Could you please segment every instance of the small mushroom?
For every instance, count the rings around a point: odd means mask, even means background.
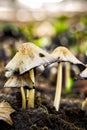
[[[83,79],[87,79],[87,68],[85,69],[79,74],[79,78]]]
[[[31,89],[34,85],[34,83],[31,79],[29,73],[26,73],[22,75],[14,75],[9,78],[5,84],[4,87],[14,87],[27,86],[28,89]],[[22,108],[26,108],[26,98],[25,93],[23,87],[21,87],[22,99],[23,99],[22,102]],[[33,102],[32,104],[34,104]],[[30,94],[29,95],[30,97]],[[27,98],[28,98],[28,97],[27,96]]]
[[[30,90],[31,86],[34,86],[34,82],[32,82],[32,80],[30,78],[28,73],[26,73],[22,75],[14,75],[9,78],[5,84],[4,87],[8,87],[6,86],[10,87],[14,87],[27,86],[28,86]],[[30,86],[29,87],[29,85],[30,85]]]
[[[54,101],[54,105],[57,111],[58,110],[59,110],[60,101],[61,95],[62,80],[62,62],[68,62],[74,64],[79,64],[83,66],[85,69],[85,65],[74,56],[66,47],[57,47],[51,54],[56,60],[58,63],[58,70],[57,75],[58,73],[57,80],[56,89]]]
[[[87,68],[85,69],[79,74],[78,79],[87,79]],[[82,103],[81,109],[83,110],[87,110],[87,97]]]
[[[34,85],[35,87],[34,71],[33,69],[37,67],[38,66],[48,64],[56,60],[50,55],[46,52],[32,43],[25,43],[23,44],[22,44],[20,48],[19,47],[18,51],[12,59],[6,66],[7,67],[5,67],[7,71],[5,75],[8,77],[10,77],[14,75],[16,73],[18,73],[20,75],[27,73],[29,74],[29,78],[30,78]],[[34,94],[35,88],[34,90],[32,85],[32,90],[28,91],[30,90],[27,90],[27,97],[30,98],[32,98],[31,102],[28,98],[28,106],[30,105],[30,107],[34,107]],[[21,91],[24,105],[25,104],[27,103],[24,103],[26,99],[25,98],[26,96],[24,96],[24,90],[22,85],[21,87]],[[27,106],[23,106],[24,109]]]

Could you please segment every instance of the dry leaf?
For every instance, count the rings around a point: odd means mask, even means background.
[[[15,111],[10,105],[8,102],[4,102],[4,101],[0,103],[0,120],[3,120],[9,124],[12,125],[13,122],[12,121],[10,115],[12,113]]]

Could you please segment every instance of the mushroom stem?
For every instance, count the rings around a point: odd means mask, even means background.
[[[69,84],[70,80],[69,82],[70,76],[70,64],[71,63],[67,62],[65,64],[65,87],[67,91],[70,89],[70,82]]]
[[[35,89],[33,87],[35,86],[32,86],[32,89],[31,90],[27,90],[28,103],[28,109],[29,107],[34,108],[34,99],[35,93]],[[29,71],[29,74],[31,79],[34,84],[35,84],[34,71],[33,69]]]
[[[57,111],[59,110],[60,102],[61,95],[62,81],[62,62],[58,63],[58,65],[57,78],[56,89],[54,101],[54,105]]]
[[[21,87],[21,91],[22,99],[22,108],[25,109],[26,107],[26,99],[25,92],[23,87]]]
[[[29,97],[28,98],[28,108],[31,107],[29,108],[34,108],[34,101],[35,89],[30,89],[32,90],[28,90]]]

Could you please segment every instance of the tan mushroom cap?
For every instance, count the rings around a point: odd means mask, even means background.
[[[85,66],[82,62],[77,59],[66,47],[59,46],[61,47],[57,47],[51,54],[55,59],[59,59],[59,61],[69,62],[75,64],[80,64],[84,66]]]
[[[6,66],[5,69],[12,73],[10,73],[11,75],[16,71],[20,73],[18,74],[21,74],[26,73],[24,72],[31,70],[29,69],[33,69],[33,68],[44,64],[48,64],[56,60],[49,54],[45,51],[40,48],[32,43],[25,43],[23,44],[22,44],[20,48],[19,47],[18,51],[12,59]]]
[[[31,88],[35,85],[34,84],[30,78],[29,79],[29,74],[27,72],[26,74],[18,76],[19,75],[14,75],[9,78],[5,84],[4,87],[16,87],[29,86],[27,87]]]
[[[82,78],[87,78],[87,68],[81,72],[79,76]]]

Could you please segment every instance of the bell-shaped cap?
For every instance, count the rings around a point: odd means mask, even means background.
[[[5,84],[4,87],[22,87],[23,85],[23,87],[27,86],[30,90],[31,87],[32,89],[34,85],[34,81],[33,83],[29,76],[29,73],[26,73],[22,75],[14,75],[9,78]]]
[[[61,47],[58,47],[55,49],[54,50],[51,54],[55,59],[60,61],[69,62],[73,64],[80,64],[84,66],[85,68],[85,65],[74,56],[66,47],[59,46]]]
[[[13,75],[14,72],[19,72],[19,74],[22,74],[28,71],[29,71],[29,70],[41,65],[48,64],[55,61],[55,58],[54,58],[48,53],[42,49],[32,43],[26,43],[22,44],[20,48],[19,47],[18,51],[13,58],[6,66],[7,67],[5,67],[8,72],[9,70],[9,73]]]

